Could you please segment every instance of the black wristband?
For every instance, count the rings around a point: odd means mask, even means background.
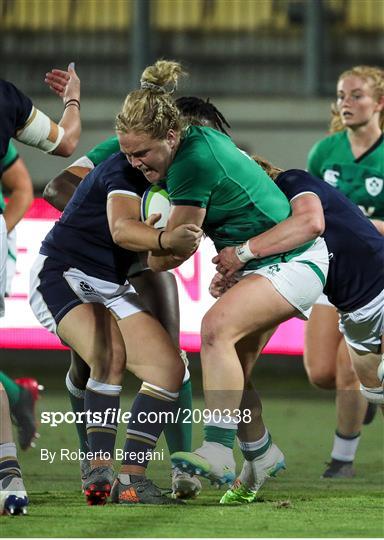
[[[166,231],[162,230],[159,235],[158,238],[158,243],[161,250],[165,250],[165,249],[162,244],[161,242],[161,238],[162,236],[165,232]]]
[[[74,98],[72,98],[67,101],[64,106],[64,110],[69,106],[73,105],[77,106],[80,111],[80,101]]]

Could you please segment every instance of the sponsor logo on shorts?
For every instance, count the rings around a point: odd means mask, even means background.
[[[278,272],[281,270],[279,264],[274,264],[270,266],[269,265],[268,272],[266,272],[272,276],[273,276]]]
[[[86,294],[84,295],[91,294],[99,294],[90,284],[84,281],[80,281],[79,285],[81,290]]]

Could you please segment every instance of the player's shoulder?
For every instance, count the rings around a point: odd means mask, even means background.
[[[321,154],[326,154],[332,149],[340,144],[344,139],[346,135],[344,131],[338,132],[330,134],[316,142],[311,149],[311,153],[314,154],[318,153]]]
[[[134,173],[134,170],[122,152],[119,151],[112,154],[102,162],[94,168],[94,172],[96,176],[106,175],[111,174],[125,172],[130,172]]]
[[[20,102],[29,112],[32,107],[32,102],[28,96],[27,96],[12,83],[3,79],[0,79],[0,103],[4,106],[20,105]]]
[[[139,170],[134,168],[128,161],[125,155],[121,152],[116,152],[96,167],[89,175],[93,175],[93,180],[97,185],[107,187],[107,189],[129,189],[141,194],[149,184],[146,180],[144,176]]]

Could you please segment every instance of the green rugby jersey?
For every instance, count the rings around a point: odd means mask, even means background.
[[[229,137],[216,130],[207,127],[189,126],[174,159],[167,173],[166,183],[172,205],[186,205],[206,208],[206,214],[202,229],[213,241],[218,251],[227,246],[238,245],[263,232],[289,217],[291,208],[288,200],[260,166],[249,156],[238,148]],[[299,248],[286,253],[251,261],[246,265],[246,269],[255,269],[266,265],[289,260],[311,246],[314,242],[310,242]]]
[[[107,159],[111,155],[116,152],[119,152],[120,150],[119,142],[117,136],[112,136],[101,143],[92,148],[89,152],[86,153],[86,157],[96,166]]]
[[[18,151],[11,141],[9,143],[8,148],[6,154],[0,161],[0,171],[1,169],[3,174],[19,157]],[[0,209],[4,211],[5,203],[2,191],[0,185]]]
[[[384,219],[384,135],[366,152],[357,159],[353,155],[346,130],[331,135],[315,144],[309,153],[308,162],[308,169],[310,173],[324,180],[334,187],[339,190],[353,202],[358,205],[368,218]]]

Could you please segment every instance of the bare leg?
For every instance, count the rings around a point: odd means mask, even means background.
[[[336,398],[337,420],[337,432],[343,435],[350,435],[359,433],[361,429],[367,408],[367,402],[360,392],[360,384],[355,371],[352,366],[351,360],[344,338],[340,343],[337,358],[337,370],[336,377],[337,389]]]
[[[351,362],[344,339],[338,328],[338,314],[334,306],[320,305],[314,305],[312,311],[311,316],[306,326],[304,363],[310,381],[316,386],[326,389],[336,388],[336,401],[337,425],[331,454],[332,460],[324,473],[324,477],[349,477],[354,475],[352,464],[359,441],[360,431],[367,407],[367,403],[361,395],[358,389],[358,380],[352,367]]]
[[[384,416],[383,382],[378,379],[378,367],[382,360],[383,351],[378,354],[361,352],[356,350],[349,346],[348,347],[352,360],[353,366],[361,383],[365,388],[365,393],[366,397],[380,405]]]
[[[256,275],[251,275],[241,281],[224,294],[206,314],[202,323],[202,342],[201,355],[203,374],[203,383],[207,409],[238,409],[241,401],[244,388],[244,373],[235,347],[236,343],[246,336],[252,333],[263,334],[280,323],[298,314],[297,310],[283,298],[266,278]]]

